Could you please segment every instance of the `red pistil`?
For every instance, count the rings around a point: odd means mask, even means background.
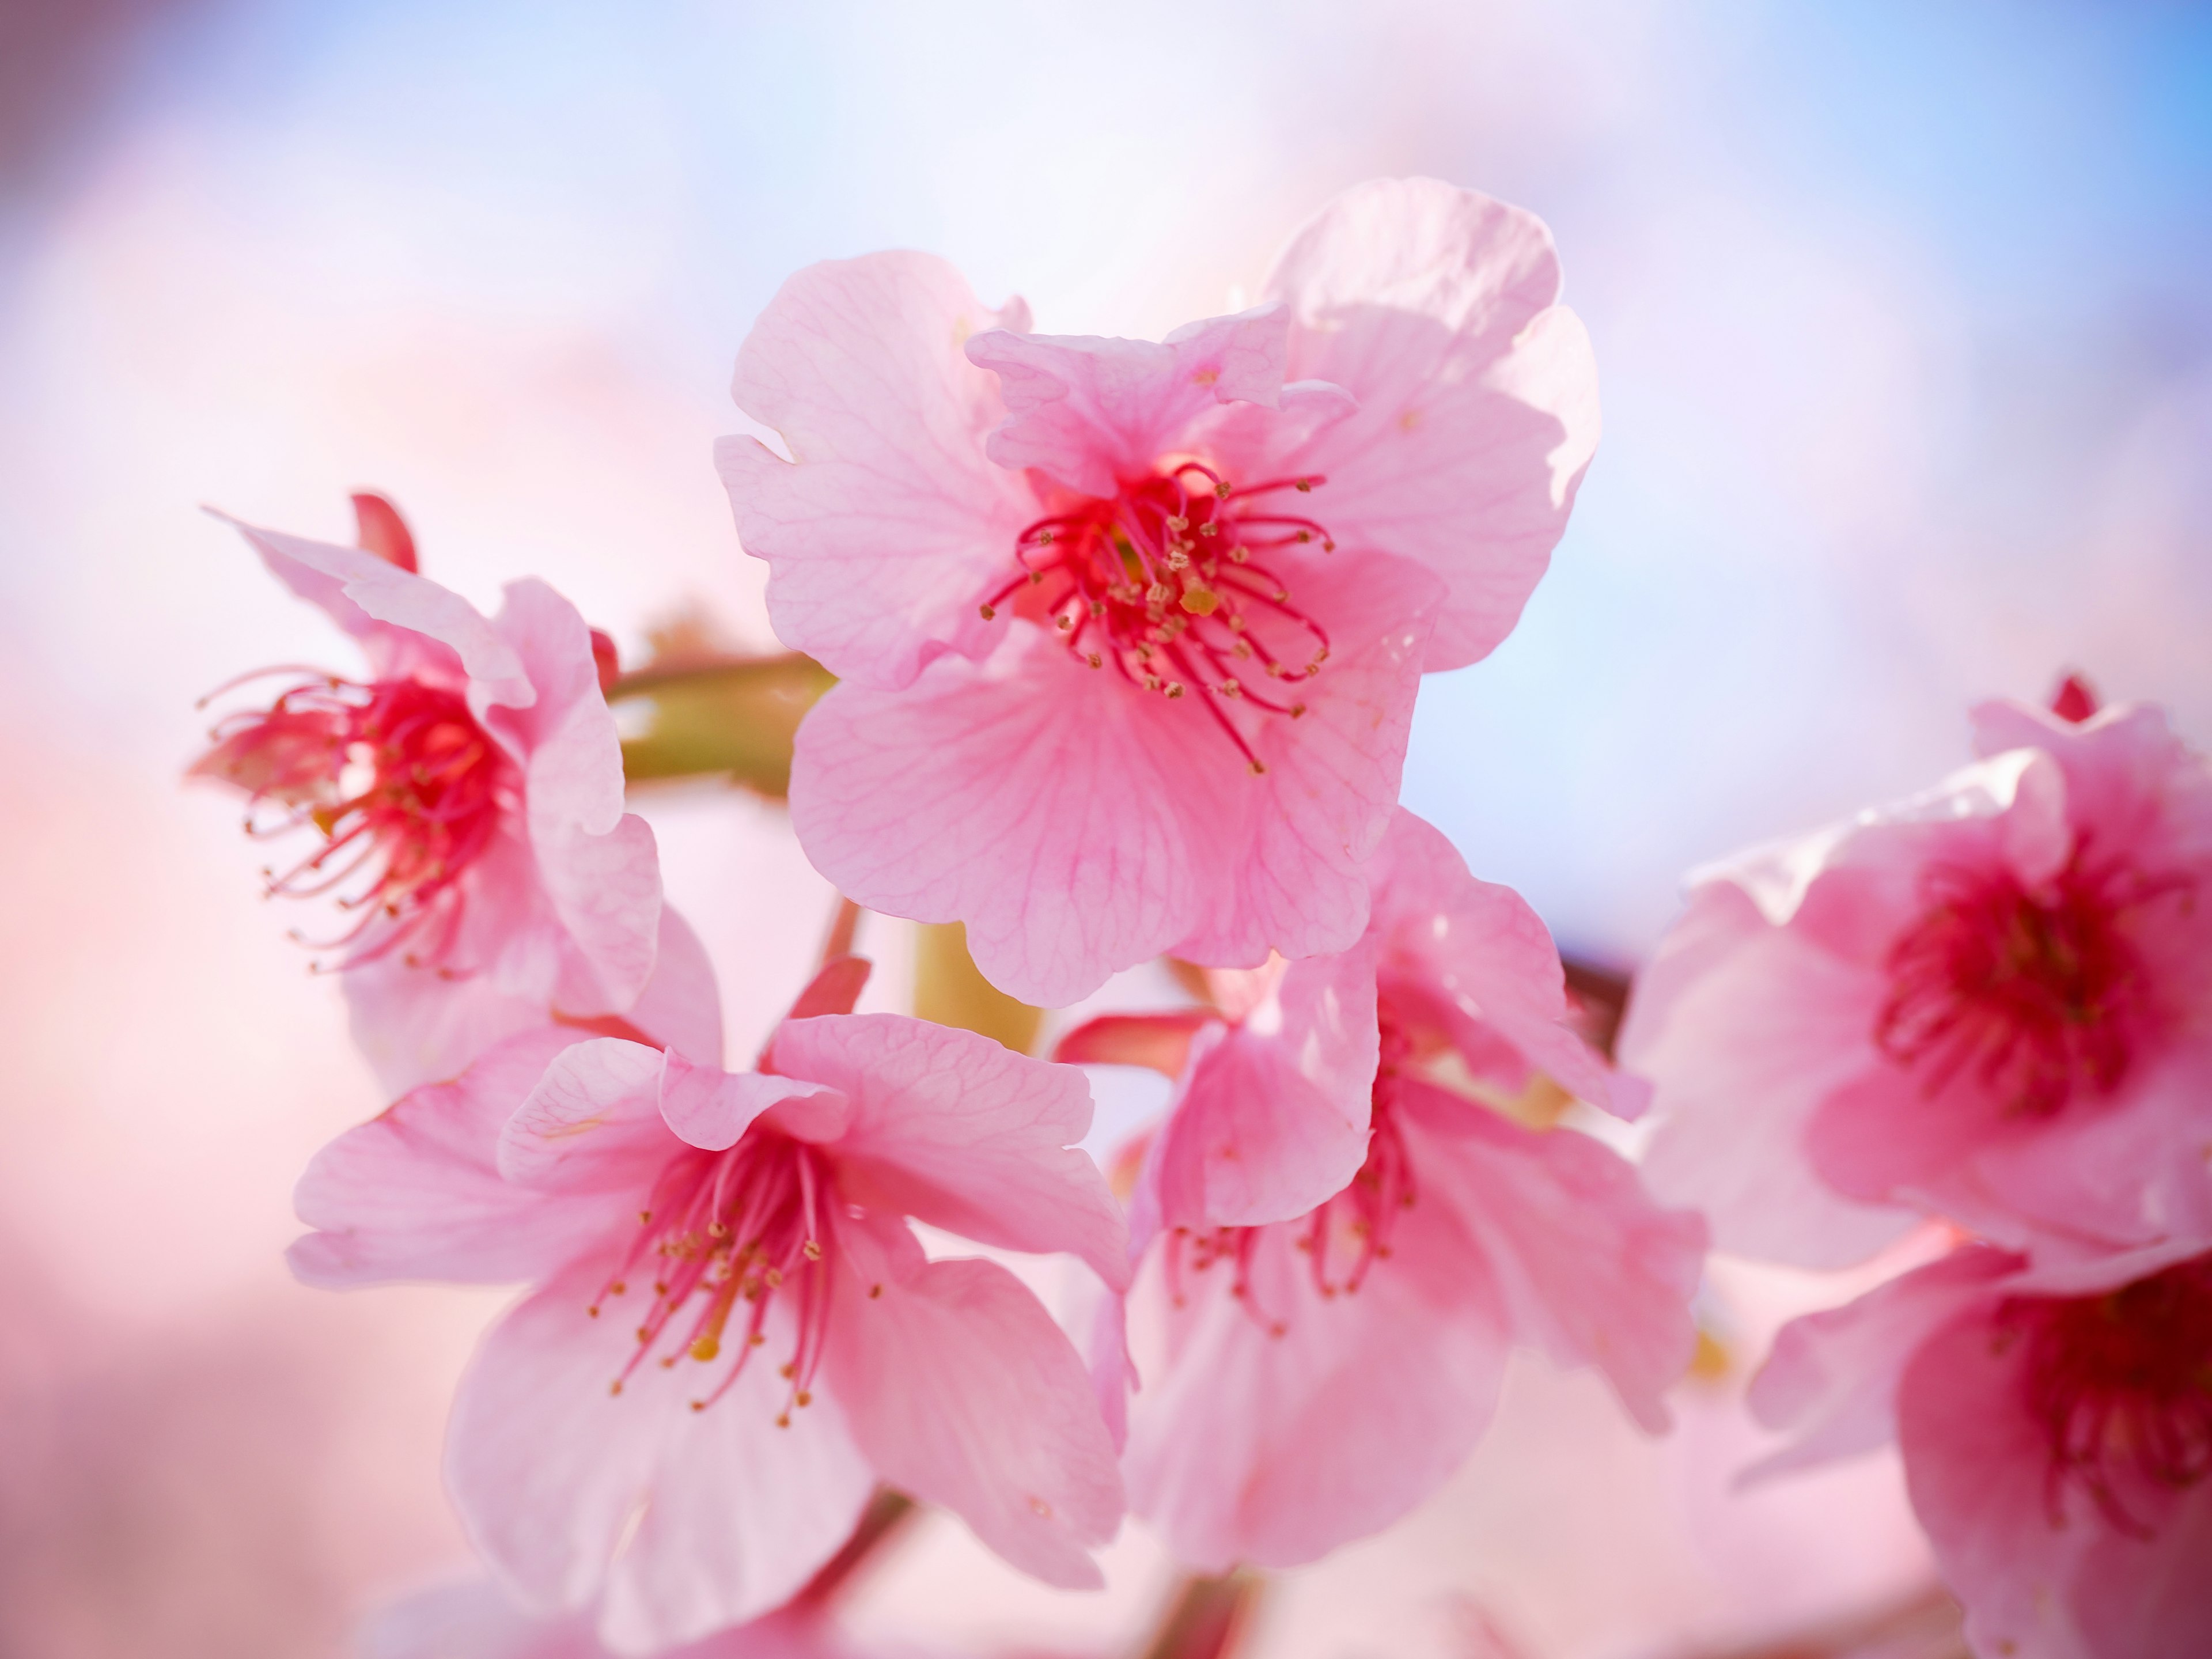
[[[1278,479],[1237,489],[1200,463],[1187,462],[1160,475],[1122,484],[1111,499],[1086,498],[1025,528],[1016,542],[1020,572],[988,597],[979,609],[987,621],[1011,601],[1027,617],[1060,633],[1069,651],[1095,669],[1111,664],[1133,686],[1176,701],[1194,691],[1255,774],[1266,770],[1252,748],[1253,722],[1265,713],[1297,718],[1306,711],[1293,689],[1317,673],[1331,648],[1325,629],[1292,603],[1288,586],[1266,558],[1281,550],[1308,544],[1332,552],[1335,544],[1324,526],[1309,516],[1268,510],[1267,499],[1287,489],[1306,494],[1326,480],[1318,476]],[[1286,689],[1270,696],[1269,681]]]
[[[2185,1489],[2212,1474],[2212,1256],[2199,1256],[2103,1295],[2076,1298],[2014,1297],[2002,1304],[1996,1319],[2000,1342],[2026,1341],[2022,1373],[2026,1409],[2047,1437],[2051,1459],[2046,1499],[2054,1525],[2063,1518],[2063,1489],[2078,1484],[2116,1529],[2140,1538],[2151,1531],[2129,1497]]]
[[[210,733],[213,746],[191,771],[222,779],[249,793],[248,833],[267,837],[312,824],[324,837],[320,849],[283,873],[265,870],[269,893],[302,898],[337,892],[341,909],[364,913],[343,936],[320,947],[343,951],[343,968],[372,961],[406,942],[410,961],[437,962],[449,947],[461,916],[458,878],[490,843],[512,793],[510,765],[456,692],[410,679],[362,684],[319,675],[283,690],[267,709],[230,715]],[[380,918],[392,925],[367,938]]]
[[[2152,1000],[2142,964],[2123,923],[2128,910],[2176,889],[2173,883],[2148,882],[2114,866],[2091,868],[2078,854],[2048,885],[2031,891],[2006,871],[1978,872],[1938,866],[1923,878],[1929,908],[1890,951],[1891,992],[1877,1018],[1875,1041],[1893,1060],[1918,1070],[1930,1095],[1970,1070],[2017,1113],[2042,1117],[2057,1113],[2078,1094],[2106,1095],[2124,1078]]]
[[[729,1367],[709,1392],[691,1405],[702,1411],[733,1386],[757,1348],[764,1345],[769,1309],[782,1297],[798,1327],[795,1346],[781,1370],[789,1386],[779,1423],[787,1426],[791,1410],[808,1406],[828,1330],[832,1284],[834,1183],[829,1162],[817,1147],[755,1125],[735,1146],[716,1153],[686,1147],[665,1166],[640,1217],[641,1231],[589,1312],[598,1317],[607,1297],[625,1295],[632,1278],[650,1270],[653,1299],[636,1332],[637,1349],[611,1390],[615,1393],[662,1340],[687,1305],[696,1310],[657,1363],[672,1370],[685,1356],[703,1364],[723,1357],[726,1341],[737,1345]]]

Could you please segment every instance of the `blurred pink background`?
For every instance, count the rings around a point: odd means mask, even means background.
[[[13,880],[0,972],[0,1655],[335,1655],[379,1599],[469,1568],[436,1483],[444,1401],[495,1295],[410,1288],[338,1298],[289,1283],[289,1184],[315,1145],[383,1104],[346,1047],[340,1007],[257,890],[233,801],[179,783],[201,732],[194,698],[250,666],[343,659],[338,642],[196,506],[343,540],[350,489],[385,489],[411,515],[428,572],[487,605],[512,576],[544,574],[635,653],[650,623],[696,601],[741,645],[771,640],[708,457],[737,342],[784,273],[812,259],[907,244],[950,256],[988,300],[1020,291],[1048,331],[1153,333],[1242,301],[1283,235],[1334,190],[1372,173],[1430,172],[1526,204],[1550,220],[1600,357],[1608,428],[1573,526],[1520,632],[1492,659],[1425,690],[1407,791],[1489,877],[1521,886],[1571,948],[1628,966],[1657,934],[1686,865],[1925,783],[1962,757],[1964,704],[2082,668],[2110,695],[2161,697],[2200,743],[2212,734],[2212,25],[2198,8],[1705,3],[1060,4],[310,5],[304,0],[10,0],[0,19],[0,845]],[[1674,1437],[1643,1442],[1592,1381],[1525,1367],[1475,1463],[1401,1528],[1274,1587],[1253,1651],[1287,1658],[1654,1659],[1742,1643],[1916,1593],[1927,1567],[1885,1459],[1739,1499],[1727,1482],[1757,1445],[1732,1396],[1776,1320],[1850,1289],[1720,1267],[1711,1293],[1728,1373],[1684,1385]],[[708,787],[650,796],[671,890],[714,950],[738,1050],[795,988],[830,902],[772,808]],[[951,1523],[930,1522],[867,1589],[860,1626],[935,1649],[1109,1650],[1133,1641],[1170,1569],[1138,1528],[1114,1547],[1104,1596],[1066,1596],[1014,1580]],[[876,921],[881,1006],[905,994],[903,931]],[[1126,1079],[1102,1079],[1102,1143],[1147,1103]]]

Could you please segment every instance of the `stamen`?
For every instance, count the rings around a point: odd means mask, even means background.
[[[684,1358],[703,1364],[729,1358],[729,1369],[691,1408],[703,1411],[726,1393],[767,1339],[765,1325],[780,1296],[787,1297],[798,1332],[792,1357],[779,1370],[790,1383],[782,1415],[809,1403],[830,1315],[834,1244],[824,1156],[814,1146],[757,1127],[724,1152],[681,1150],[663,1169],[625,1258],[589,1312],[596,1316],[605,1296],[619,1294],[637,1261],[656,1256],[666,1264],[654,1285],[654,1301],[637,1330],[637,1348],[622,1375],[625,1379],[672,1334],[675,1343],[655,1356],[658,1365],[672,1369]],[[727,1352],[726,1328],[742,1307],[742,1336],[732,1356]],[[670,1330],[679,1313],[696,1304],[697,1313],[680,1335]]]
[[[352,968],[400,950],[410,964],[439,965],[458,933],[462,898],[459,878],[493,842],[502,812],[513,809],[515,782],[512,763],[476,721],[460,692],[413,679],[359,684],[310,670],[281,670],[307,677],[281,691],[265,709],[234,713],[210,732],[211,748],[191,769],[248,792],[248,832],[258,838],[313,827],[325,844],[285,872],[264,872],[269,894],[309,899],[336,894],[337,908],[361,919],[338,938],[315,945],[340,954],[337,968]]]
[[[1260,725],[1269,715],[1298,716],[1304,707],[1257,696],[1228,663],[1258,661],[1268,678],[1290,682],[1311,677],[1329,654],[1327,630],[1297,606],[1291,580],[1254,561],[1253,545],[1277,549],[1318,540],[1326,552],[1335,544],[1320,520],[1267,509],[1267,498],[1284,490],[1309,494],[1326,480],[1317,474],[1284,477],[1238,489],[1206,465],[1192,459],[1032,522],[1016,536],[1017,572],[978,603],[978,613],[987,623],[1004,616],[1007,602],[1052,574],[1061,580],[1054,597],[1017,600],[1018,613],[1057,634],[1085,666],[1102,669],[1109,659],[1131,688],[1178,702],[1195,690],[1251,774],[1265,773],[1251,748]],[[1164,647],[1174,673],[1155,660]],[[1233,719],[1224,704],[1243,705]]]

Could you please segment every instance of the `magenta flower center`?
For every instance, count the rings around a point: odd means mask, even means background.
[[[797,1324],[796,1344],[781,1369],[789,1385],[780,1423],[787,1425],[791,1409],[808,1406],[827,1331],[832,1279],[834,1182],[830,1161],[817,1146],[755,1126],[732,1146],[717,1153],[686,1147],[663,1167],[623,1261],[588,1310],[596,1318],[608,1297],[627,1295],[632,1282],[650,1272],[653,1299],[636,1330],[636,1349],[612,1393],[657,1349],[659,1365],[672,1370],[685,1356],[700,1364],[714,1362],[734,1343],[728,1365],[709,1393],[691,1403],[701,1411],[734,1385],[757,1348],[765,1346],[769,1310],[781,1300]]]
[[[314,854],[283,872],[265,871],[270,893],[307,898],[336,893],[340,908],[362,915],[349,932],[319,948],[344,950],[380,918],[398,923],[367,948],[349,953],[345,967],[380,957],[405,940],[410,961],[437,962],[450,944],[461,915],[455,883],[490,844],[512,787],[512,767],[456,692],[410,679],[361,684],[323,676],[285,690],[267,710],[234,714],[216,728],[215,747],[199,766],[249,790],[249,832],[270,836],[312,824],[323,841]],[[270,802],[283,810],[271,819],[256,810]]]
[[[1121,486],[1110,499],[1085,497],[1023,530],[1015,546],[1019,571],[980,605],[986,621],[1012,601],[1034,620],[1059,632],[1068,650],[1094,670],[1111,665],[1132,687],[1176,701],[1195,693],[1255,774],[1266,770],[1250,746],[1250,722],[1270,714],[1297,718],[1306,711],[1297,689],[1316,674],[1330,651],[1323,627],[1297,606],[1279,566],[1283,550],[1308,544],[1332,552],[1335,544],[1319,520],[1285,507],[1285,493],[1307,494],[1327,480],[1312,475],[1237,489],[1195,461]]]
[[[1268,1225],[1290,1229],[1295,1249],[1306,1258],[1307,1276],[1316,1295],[1324,1301],[1358,1291],[1376,1262],[1388,1260],[1398,1217],[1417,1201],[1413,1168],[1398,1119],[1399,1067],[1411,1047],[1385,1011],[1382,1021],[1382,1055],[1371,1098],[1370,1136],[1367,1154],[1358,1171],[1344,1188],[1301,1218]],[[1185,1304],[1184,1273],[1206,1272],[1224,1265],[1232,1275],[1231,1292],[1253,1318],[1277,1336],[1287,1331],[1290,1310],[1262,1308],[1255,1292],[1251,1274],[1253,1255],[1265,1227],[1222,1227],[1202,1231],[1177,1227],[1167,1237],[1164,1265],[1170,1298],[1178,1307]]]
[[[1930,1094],[1971,1073],[2019,1114],[2048,1117],[2080,1094],[2106,1095],[2124,1079],[2150,1010],[2147,975],[2122,921],[2127,910],[2162,889],[2127,881],[2118,870],[2090,871],[2077,856],[2045,890],[2029,890],[2007,872],[1977,872],[1938,866],[1927,878],[1929,907],[1892,947],[1892,988],[1877,1019],[1875,1041],[1892,1059],[1920,1073]]]
[[[2067,1484],[2079,1485],[2117,1528],[2145,1536],[2150,1528],[2127,1504],[2128,1492],[2183,1490],[2212,1474],[2212,1257],[2197,1257],[2101,1296],[2075,1298],[2014,1297],[2001,1305],[1997,1326],[2003,1340],[2024,1340],[2023,1386],[2027,1411],[2047,1437],[2050,1455],[2049,1501],[2055,1522]]]

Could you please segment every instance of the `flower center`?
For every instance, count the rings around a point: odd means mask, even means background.
[[[2015,1297],[2001,1305],[1997,1322],[2003,1340],[2025,1340],[2024,1390],[2027,1409],[2047,1437],[2051,1458],[2048,1499],[2055,1522],[2066,1483],[2078,1483],[2116,1528],[2140,1537],[2150,1530],[2125,1502],[2123,1486],[2179,1491],[2212,1474],[2212,1256],[2199,1256],[2101,1296],[2076,1298]]]
[[[410,679],[360,684],[323,675],[286,690],[266,710],[234,714],[215,728],[213,749],[193,768],[249,792],[248,833],[267,837],[312,824],[324,837],[320,848],[287,871],[264,870],[269,893],[303,898],[336,893],[342,910],[363,913],[349,932],[316,948],[344,951],[343,968],[376,959],[408,940],[410,962],[440,960],[451,943],[461,915],[455,882],[491,842],[510,788],[510,766],[457,693]],[[363,935],[381,918],[396,924],[364,946]]]
[[[1308,1279],[1323,1301],[1358,1291],[1377,1261],[1389,1260],[1397,1217],[1417,1202],[1416,1182],[1396,1108],[1398,1072],[1393,1059],[1402,1059],[1410,1048],[1387,1018],[1382,1024],[1383,1053],[1371,1099],[1370,1139],[1363,1165],[1344,1188],[1297,1220],[1267,1224],[1290,1231],[1295,1249],[1306,1257]],[[1205,1231],[1177,1227],[1167,1237],[1164,1265],[1170,1297],[1177,1307],[1185,1304],[1184,1273],[1204,1273],[1225,1262],[1233,1275],[1231,1291],[1252,1318],[1277,1337],[1287,1331],[1288,1310],[1263,1310],[1253,1291],[1250,1264],[1264,1227],[1221,1227]]]
[[[672,1339],[657,1363],[672,1370],[686,1354],[696,1363],[714,1362],[733,1341],[735,1355],[714,1388],[691,1405],[702,1411],[734,1385],[756,1349],[766,1344],[769,1312],[781,1297],[796,1320],[796,1346],[781,1371],[790,1385],[778,1423],[787,1427],[790,1410],[808,1406],[828,1328],[831,1287],[833,1179],[828,1158],[814,1146],[754,1126],[733,1146],[717,1153],[686,1147],[665,1164],[640,1217],[640,1232],[589,1311],[596,1318],[608,1297],[626,1295],[631,1280],[650,1268],[653,1300],[636,1331],[637,1348],[611,1389],[612,1394],[665,1339]]]
[[[2124,911],[2172,887],[2124,877],[2116,867],[2087,869],[2078,854],[2045,890],[2030,891],[2008,872],[1988,874],[1938,866],[1925,879],[1930,906],[1892,948],[1892,988],[1875,1024],[1876,1042],[1894,1061],[1919,1070],[1931,1095],[1970,1069],[2016,1113],[2048,1117],[2081,1092],[2107,1094],[2122,1081],[2150,1006],[2147,975],[2120,922]]]
[[[1306,711],[1296,689],[1317,673],[1331,648],[1324,628],[1293,604],[1289,586],[1269,561],[1290,548],[1312,544],[1333,552],[1335,543],[1316,519],[1283,508],[1284,492],[1309,493],[1326,479],[1310,475],[1235,489],[1209,468],[1192,460],[1157,476],[1122,484],[1111,499],[1086,498],[1024,529],[1015,544],[1020,571],[979,606],[986,621],[1012,600],[1023,614],[1058,631],[1069,651],[1096,670],[1110,665],[1133,687],[1176,701],[1194,691],[1255,775],[1266,771],[1251,746],[1250,722],[1267,714],[1297,718]]]

